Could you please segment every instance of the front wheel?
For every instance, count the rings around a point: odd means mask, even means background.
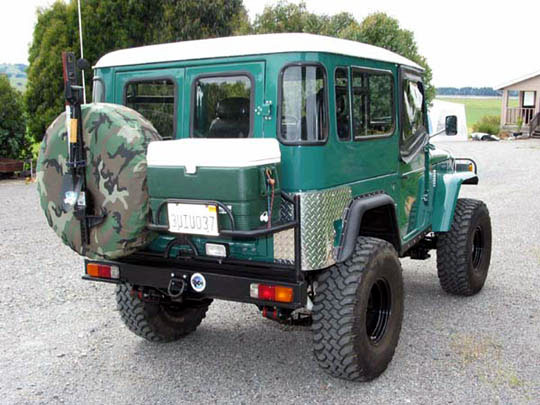
[[[116,298],[118,310],[123,321],[129,330],[138,336],[150,341],[163,343],[175,341],[194,331],[204,318],[212,300],[207,300],[199,302],[181,303],[167,302],[169,303],[157,303],[144,301],[131,294],[131,287],[127,284],[118,284],[116,290]]]
[[[337,264],[319,274],[316,281],[313,313],[314,353],[320,367],[333,376],[354,381],[368,381],[377,377],[386,369],[392,358],[399,339],[404,309],[404,295],[401,265],[397,254],[392,245],[385,241],[369,237],[359,237],[352,257],[343,263]]]
[[[454,295],[470,296],[479,292],[483,287],[486,280],[490,263],[492,242],[491,222],[487,206],[481,201],[470,199],[459,199],[456,206],[452,226],[448,232],[438,234],[437,247],[437,265],[439,281],[443,290]]]

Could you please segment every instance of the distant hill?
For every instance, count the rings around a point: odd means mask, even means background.
[[[481,96],[496,97],[501,96],[501,92],[489,87],[479,87],[481,88],[473,87],[465,87],[461,88],[449,87],[440,87],[436,89],[436,94],[439,96]]]
[[[22,92],[26,89],[27,77],[26,70],[28,66],[24,64],[0,64],[0,74],[4,74],[7,75],[13,87],[17,89]]]

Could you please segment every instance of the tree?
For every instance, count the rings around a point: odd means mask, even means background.
[[[160,43],[232,35],[235,28],[244,27],[248,17],[241,0],[208,0],[204,1],[192,0],[85,0],[82,5],[83,34],[84,38],[84,57],[93,65],[105,53],[118,49]],[[41,140],[47,127],[64,108],[61,51],[73,51],[79,58],[79,39],[76,1],[72,0],[68,3],[58,1],[48,8],[38,10],[38,20],[34,30],[33,39],[29,53],[28,84],[25,99],[25,104],[29,119],[28,128],[30,135],[37,140]],[[91,75],[86,73],[87,94],[91,95],[90,83]]]
[[[413,32],[400,27],[399,21],[381,12],[369,15],[358,25],[352,24],[341,32],[341,37],[374,45],[384,48],[399,54],[415,62],[424,68],[424,79],[426,99],[429,103],[435,96],[435,88],[431,85],[432,76],[432,72],[424,56],[420,55],[414,36]]]
[[[11,87],[9,80],[6,75],[0,75],[0,157],[15,158],[20,158],[25,146],[25,123],[21,95],[18,91]]]
[[[256,16],[253,26],[253,31],[258,34],[290,32],[307,32],[316,33],[317,26],[319,25],[319,17],[308,12],[306,8],[306,4],[302,2],[297,5],[289,3],[283,0],[280,0],[275,6],[265,6],[262,14]],[[308,19],[310,22],[308,25]]]
[[[435,90],[431,84],[432,72],[425,58],[419,54],[417,45],[412,32],[401,28],[398,21],[383,13],[375,13],[368,16],[360,23],[349,13],[342,13],[331,16],[313,14],[308,11],[305,3],[293,4],[283,0],[272,6],[267,6],[260,15],[256,17],[253,26],[253,32],[258,33],[287,32],[301,32],[325,35],[363,42],[390,50],[412,60],[424,68],[424,82],[426,89],[426,98],[429,103],[435,97]]]

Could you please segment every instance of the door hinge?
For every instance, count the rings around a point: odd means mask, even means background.
[[[272,101],[270,100],[266,100],[263,105],[255,108],[255,114],[259,116],[263,116],[265,120],[271,120],[272,118]]]

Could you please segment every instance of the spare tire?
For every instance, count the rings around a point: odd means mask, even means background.
[[[89,204],[86,215],[104,215],[104,221],[89,229],[89,242],[84,247],[81,241],[81,223],[74,215],[74,211],[63,209],[63,177],[69,172],[66,164],[68,150],[67,143],[66,114],[62,114],[50,125],[42,142],[37,165],[37,187],[40,197],[40,203],[49,224],[60,237],[64,243],[81,255],[91,258],[116,259],[130,254],[148,244],[156,236],[146,229],[149,217],[149,205],[146,178],[146,153],[149,142],[161,139],[153,125],[137,112],[124,106],[111,104],[95,103],[82,106],[83,137],[85,147],[86,165],[85,172],[87,200]]]

